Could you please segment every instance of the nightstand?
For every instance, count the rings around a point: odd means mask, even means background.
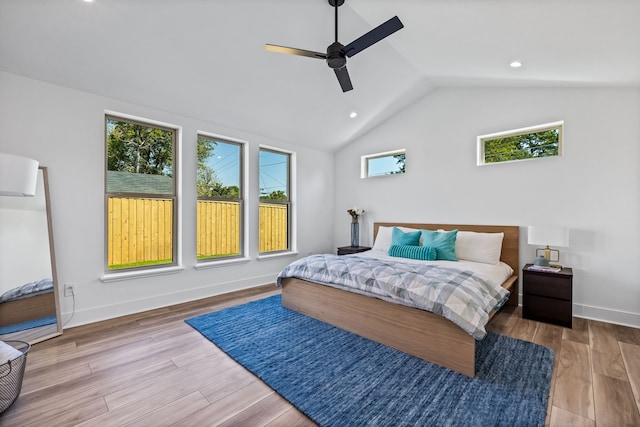
[[[367,251],[371,249],[371,247],[361,246],[345,246],[343,247],[339,247],[337,251],[338,256],[339,255],[345,255],[358,253]]]
[[[571,268],[565,267],[559,272],[541,272],[527,269],[532,264],[527,264],[523,269],[522,283],[523,287],[523,318],[550,323],[572,328],[572,282],[573,274]]]

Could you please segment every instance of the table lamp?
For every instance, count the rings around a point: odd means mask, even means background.
[[[536,249],[536,259],[533,264],[540,266],[549,266],[549,262],[559,262],[560,254],[560,250],[549,248],[553,246],[565,247],[569,246],[569,228],[560,226],[528,226],[528,244],[533,245],[545,245],[545,247]]]

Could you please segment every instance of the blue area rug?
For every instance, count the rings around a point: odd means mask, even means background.
[[[267,384],[315,422],[324,426],[544,426],[554,358],[553,351],[542,346],[491,333],[478,343],[476,353],[476,378],[470,378],[292,311],[282,307],[280,294],[261,300],[188,319],[188,323]]]
[[[51,316],[47,317],[41,318],[14,324],[8,325],[0,327],[0,335],[2,335],[16,332],[34,328],[49,325],[56,323],[56,316]]]

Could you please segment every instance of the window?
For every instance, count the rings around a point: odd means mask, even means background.
[[[106,232],[107,236],[106,249],[106,271],[141,269],[162,265],[175,265],[177,257],[176,232],[177,203],[176,194],[176,151],[177,129],[151,123],[106,115]]]
[[[478,157],[477,164],[480,165],[556,156],[562,156],[563,122],[555,122],[537,126],[480,136],[478,138]]]
[[[242,170],[243,147],[241,143],[233,142],[212,136],[198,135],[197,144],[197,255],[198,261],[240,256],[243,252],[242,243],[243,227],[243,193]]]
[[[264,148],[260,148],[259,159],[259,177],[260,193],[259,216],[259,253],[266,253],[290,250],[291,220],[291,196],[290,187],[291,154]]]
[[[393,151],[361,156],[361,177],[364,178],[405,173],[406,156],[404,148],[401,150]]]

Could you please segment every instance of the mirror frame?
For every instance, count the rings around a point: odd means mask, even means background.
[[[39,166],[39,171],[42,175],[42,187],[45,206],[45,210],[48,238],[51,273],[51,277],[53,284],[53,294],[56,317],[56,326],[54,331],[53,324],[15,332],[3,335],[1,339],[6,340],[18,340],[34,344],[59,336],[63,333],[63,323],[60,309],[59,286],[57,275],[57,271],[54,244],[53,228],[51,214],[51,205],[48,178],[48,171],[46,166]],[[40,193],[36,192],[36,198]],[[39,191],[40,187],[36,189]]]
[[[51,270],[53,285],[56,316],[57,331],[53,333],[43,336],[31,343],[39,342],[58,336],[62,335],[63,331],[62,317],[60,307],[59,283],[58,282],[54,242],[53,224],[51,216],[51,204],[48,177],[48,170],[46,166],[39,166],[39,170],[41,170],[43,174],[43,182],[45,201],[50,254],[51,266]]]

